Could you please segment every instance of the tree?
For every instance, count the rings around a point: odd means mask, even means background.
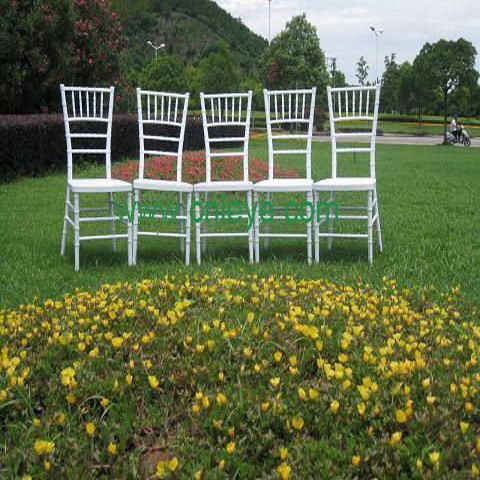
[[[408,113],[417,105],[416,96],[415,84],[412,65],[408,62],[404,62],[399,68],[398,75],[399,73],[398,98],[398,108],[401,113]]]
[[[357,74],[356,72],[357,79],[360,85],[364,86],[368,84],[367,79],[368,79],[368,75],[369,67],[364,57],[362,56],[361,56],[357,64]]]
[[[240,80],[240,71],[238,63],[231,53],[227,45],[223,42],[218,42],[210,47],[205,57],[200,62],[197,70],[196,81],[196,88],[206,93],[229,92],[235,91],[239,88]]]
[[[385,59],[385,70],[382,79],[382,105],[383,111],[391,112],[399,109],[399,104],[400,74],[400,67],[396,62],[396,56],[393,52],[390,57],[386,56]]]
[[[324,91],[328,82],[328,75],[325,63],[325,57],[321,47],[315,26],[308,22],[305,14],[292,18],[287,24],[285,29],[273,39],[265,54],[263,63],[265,67],[267,85],[272,88],[296,88],[317,86],[320,93]]]
[[[44,3],[27,0],[8,1],[2,0],[0,4],[0,79],[0,113],[30,113],[44,109],[58,102],[58,84],[64,79],[69,79],[72,71],[72,47],[73,31],[71,6],[68,0],[53,0]]]
[[[449,107],[449,100],[451,95],[457,88],[464,87],[472,87],[477,84],[478,78],[478,73],[475,68],[475,63],[477,51],[472,43],[461,38],[456,41],[451,41],[441,40],[433,44],[426,43],[414,61],[413,67],[415,72],[415,77],[422,80],[422,84],[430,88],[432,92],[438,91],[442,97],[442,106],[444,117],[444,143],[446,143]]]
[[[184,93],[188,88],[184,68],[180,61],[176,57],[168,55],[162,54],[156,60],[155,56],[140,73],[138,76],[138,81],[142,88],[159,91],[174,92]]]

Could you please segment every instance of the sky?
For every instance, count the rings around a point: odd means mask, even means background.
[[[309,21],[317,27],[321,46],[327,57],[337,57],[337,67],[345,73],[349,82],[355,83],[356,64],[361,56],[365,57],[369,66],[371,79],[375,79],[376,61],[376,42],[374,33],[369,29],[370,24],[385,31],[379,38],[378,71],[380,77],[383,70],[385,56],[396,52],[397,62],[412,61],[426,42],[432,43],[440,39],[455,40],[462,37],[472,42],[480,54],[480,0],[284,0],[271,0],[271,25],[272,37],[283,29],[287,21],[293,16],[305,12]],[[240,17],[246,25],[261,36],[268,38],[268,0],[215,0],[235,17]],[[480,55],[477,60],[477,66],[480,70]]]

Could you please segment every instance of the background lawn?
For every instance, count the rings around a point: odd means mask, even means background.
[[[211,272],[220,267],[226,275],[254,272],[259,275],[292,274],[308,278],[324,278],[339,281],[354,281],[359,278],[377,285],[384,276],[397,279],[402,286],[429,285],[443,291],[459,283],[467,297],[474,302],[480,300],[480,229],[477,221],[478,193],[480,189],[480,164],[477,151],[438,147],[419,147],[378,145],[377,173],[385,251],[380,255],[376,250],[373,268],[368,266],[366,242],[351,240],[337,240],[331,253],[327,252],[324,243],[321,264],[308,267],[306,263],[306,243],[302,240],[272,240],[268,251],[263,251],[260,266],[249,266],[246,240],[211,240],[201,268],[196,266],[193,247],[190,271]],[[104,282],[150,278],[176,273],[184,269],[177,240],[141,238],[138,266],[131,268],[127,266],[126,242],[119,242],[119,253],[112,253],[109,241],[83,243],[81,247],[81,272],[75,275],[73,268],[73,236],[70,232],[66,258],[59,257],[66,178],[62,172],[40,178],[25,178],[0,187],[1,254],[0,259],[0,304],[10,306],[29,301],[35,296],[42,298],[57,297],[76,288],[96,288]],[[328,145],[314,144],[314,178],[324,178],[330,172],[330,150]],[[347,157],[340,164],[340,172],[362,173],[366,171],[367,159]],[[250,155],[266,159],[266,141],[253,140]],[[100,167],[90,166],[81,168],[82,177],[101,173]],[[284,158],[285,165],[301,170],[295,159]],[[275,227],[292,229],[295,225],[288,224]],[[105,199],[105,195],[98,195],[93,200]],[[92,224],[96,229],[103,228],[98,224]],[[298,225],[299,231],[305,227]]]

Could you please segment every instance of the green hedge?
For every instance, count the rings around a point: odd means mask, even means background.
[[[0,180],[7,180],[26,175],[33,176],[52,171],[66,170],[66,148],[63,117],[58,114],[44,114],[40,115],[8,115],[0,116]],[[127,114],[114,116],[112,131],[112,161],[117,161],[127,157],[137,157],[139,149],[137,117],[133,115]],[[204,148],[203,126],[200,117],[188,117],[185,138],[185,150],[199,150]],[[238,128],[222,131],[225,136],[239,136]]]

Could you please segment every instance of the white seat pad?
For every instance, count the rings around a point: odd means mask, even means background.
[[[314,190],[319,191],[369,191],[374,189],[376,184],[376,180],[372,178],[366,177],[365,178],[359,177],[348,178],[347,176],[343,178],[331,178],[322,180],[314,184]]]
[[[310,179],[272,179],[258,182],[254,186],[254,192],[307,192],[312,190],[314,181]]]
[[[163,180],[147,179],[135,179],[133,185],[134,189],[147,190],[165,191],[186,192],[193,192],[193,185],[189,183]]]
[[[253,183],[249,181],[214,181],[212,182],[205,182],[199,183],[194,185],[195,192],[220,192],[237,191],[235,192],[244,191],[251,191],[253,187]]]
[[[111,179],[73,179],[68,181],[68,185],[70,190],[77,193],[84,192],[127,192],[132,190],[132,185],[129,183],[121,180]]]

